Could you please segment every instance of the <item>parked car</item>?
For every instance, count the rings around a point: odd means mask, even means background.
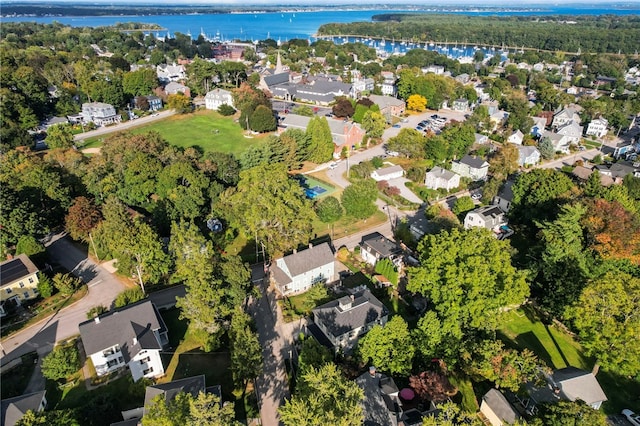
[[[395,124],[391,127],[396,128],[401,128],[401,125],[399,124]]]
[[[399,153],[395,151],[387,151],[387,153],[386,154],[391,157],[395,157],[399,156]]]
[[[336,163],[331,163],[328,168],[330,169],[328,170],[332,170],[338,167],[338,164]]]
[[[640,426],[640,414],[636,414],[632,411],[629,409],[626,409],[622,410],[622,413],[631,424],[635,426]]]
[[[482,194],[478,193],[475,193],[471,195],[472,200],[476,200],[476,201],[481,199],[482,198]]]

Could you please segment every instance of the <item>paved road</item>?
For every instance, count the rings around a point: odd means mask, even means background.
[[[165,110],[152,115],[147,116],[121,123],[116,125],[105,127],[101,127],[95,130],[78,134],[74,136],[74,141],[82,141],[91,138],[104,135],[115,132],[127,130],[134,127],[151,123],[176,114],[175,110]]]
[[[249,304],[249,311],[252,315],[257,326],[260,342],[263,349],[264,364],[263,375],[256,380],[256,387],[260,404],[260,413],[263,426],[276,426],[280,425],[277,409],[290,395],[287,375],[284,360],[291,357],[291,350],[294,339],[306,325],[306,320],[297,321],[290,323],[284,323],[282,314],[275,300],[275,294],[267,283],[262,282],[258,284],[262,295],[259,299],[252,299]]]
[[[30,327],[21,331],[2,341],[3,356],[0,362],[4,363],[32,351],[36,350],[41,357],[51,351],[55,342],[64,340],[79,333],[78,323],[86,321],[86,312],[95,305],[103,305],[110,307],[116,296],[125,289],[124,285],[110,273],[101,266],[97,265],[75,246],[62,234],[57,234],[46,244],[48,252],[51,258],[81,278],[88,286],[88,293],[83,299]]]
[[[560,169],[564,166],[569,165],[574,165],[576,161],[581,160],[591,160],[595,157],[602,153],[597,149],[590,149],[583,151],[578,151],[572,154],[567,155],[561,158],[541,164],[537,165],[536,168],[553,169]]]

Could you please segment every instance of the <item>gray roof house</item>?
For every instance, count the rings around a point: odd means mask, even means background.
[[[4,399],[0,402],[0,421],[3,426],[15,426],[29,410],[36,412],[40,412],[45,409],[47,402],[45,395],[46,395],[46,391],[41,391],[15,397],[14,398]]]
[[[402,415],[402,402],[398,396],[399,390],[393,379],[383,374],[376,372],[375,367],[371,366],[368,372],[364,373],[355,380],[357,385],[364,391],[364,396],[362,403],[364,410],[364,426],[397,426],[399,420]]]
[[[536,147],[532,146],[517,146],[519,154],[518,162],[519,166],[524,167],[537,164],[541,160],[541,155],[539,151]]]
[[[560,135],[566,136],[570,142],[575,144],[579,143],[583,133],[583,126],[580,126],[577,122],[573,121],[560,126],[557,128],[556,133]]]
[[[275,283],[281,294],[286,295],[304,292],[310,288],[315,284],[330,282],[335,279],[335,264],[334,255],[328,243],[324,243],[301,251],[295,251],[291,254],[275,260],[270,269],[271,278]]]
[[[512,424],[520,419],[520,415],[507,400],[501,392],[496,389],[491,389],[483,396],[480,409],[481,413],[488,419],[492,426],[501,426],[505,424]]]
[[[500,227],[507,224],[503,211],[497,205],[488,205],[472,210],[465,216],[464,223],[464,228],[469,229],[473,227],[483,227],[490,230],[498,231]]]
[[[404,176],[404,169],[398,165],[391,166],[382,168],[375,170],[371,173],[371,176],[374,180],[379,181],[387,180],[396,178]]]
[[[580,119],[577,108],[565,108],[554,114],[552,123],[552,127],[557,128],[566,124],[570,122],[575,122],[579,124],[580,123]]]
[[[513,198],[513,194],[512,187],[515,181],[511,180],[506,180],[497,194],[492,201],[493,205],[497,205],[505,214],[509,211]]]
[[[485,179],[487,175],[489,167],[489,163],[482,158],[475,156],[466,155],[459,160],[452,162],[451,168],[453,172],[457,173],[463,177],[471,178],[472,180],[476,181]]]
[[[350,296],[346,296],[317,307],[312,310],[315,323],[336,350],[342,348],[348,351],[353,348],[360,336],[363,335],[376,325],[386,325],[388,318],[388,309],[366,288],[359,289]]]
[[[141,377],[154,378],[164,375],[164,369],[160,355],[160,351],[168,345],[167,328],[162,318],[152,302],[146,300],[115,310],[78,325],[83,345],[86,353],[91,359],[99,377],[121,368],[128,367],[134,381],[138,381]]]
[[[450,190],[456,188],[460,185],[460,175],[451,171],[442,168],[438,166],[436,166],[426,173],[425,180],[425,185],[427,188],[434,189],[445,188],[443,189]]]
[[[401,99],[396,98],[392,96],[377,95],[372,94],[367,97],[380,107],[380,112],[384,117],[388,114],[398,116],[405,112],[406,103]]]
[[[119,123],[121,120],[121,116],[116,113],[116,109],[110,104],[99,102],[93,102],[89,103],[83,103],[81,113],[83,121],[87,123],[91,122],[98,126],[102,126],[115,123]]]
[[[596,378],[592,373],[573,367],[567,367],[562,369],[556,370],[550,375],[546,376],[547,382],[547,386],[539,387],[532,385],[527,385],[530,399],[527,405],[527,411],[534,411],[536,403],[555,402],[561,399],[571,401],[580,400],[595,409],[599,409],[604,401],[608,400]]]
[[[9,311],[27,301],[40,296],[37,287],[39,281],[38,276],[39,270],[26,254],[22,253],[11,259],[0,262],[0,317],[5,316]]]
[[[395,263],[399,262],[402,251],[395,242],[387,238],[378,232],[374,232],[363,236],[360,243],[360,254],[363,260],[374,266],[379,260],[387,258]]]

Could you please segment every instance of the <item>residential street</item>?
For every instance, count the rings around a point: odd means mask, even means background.
[[[97,265],[75,246],[62,234],[58,234],[46,243],[47,251],[54,260],[81,278],[88,286],[88,294],[82,299],[74,304],[63,309],[52,316],[33,325],[2,341],[3,356],[1,360],[3,364],[26,353],[36,350],[41,357],[51,351],[55,342],[69,338],[79,333],[78,324],[87,320],[86,312],[95,305],[103,305],[110,307],[115,298],[125,287],[116,277],[101,266]]]
[[[175,110],[172,109],[163,111],[147,116],[125,122],[115,125],[105,127],[101,127],[95,130],[78,134],[74,136],[74,141],[79,141],[115,132],[127,130],[134,127],[151,123],[166,118],[175,114]]]
[[[256,385],[260,409],[261,418],[263,426],[278,426],[280,423],[277,411],[278,407],[290,396],[288,380],[284,360],[291,357],[291,349],[294,339],[306,325],[306,321],[295,321],[291,323],[284,323],[281,312],[278,308],[274,293],[269,287],[269,283],[260,282],[260,288],[262,297],[258,299],[252,298],[249,305],[249,311],[252,315],[258,328],[259,339],[263,350],[264,364],[263,375],[256,380]]]

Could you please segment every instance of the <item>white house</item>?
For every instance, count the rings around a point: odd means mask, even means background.
[[[404,169],[398,165],[387,167],[375,170],[371,174],[372,178],[377,181],[382,181],[402,177],[404,174]]]
[[[91,122],[98,126],[102,126],[115,123],[119,123],[121,120],[121,116],[117,114],[115,108],[110,104],[98,102],[82,103],[82,120],[87,123]]]
[[[384,71],[380,73],[382,79],[382,83],[380,83],[381,92],[383,95],[394,96],[396,95],[396,78],[394,73],[389,71]]]
[[[457,173],[463,177],[471,178],[473,181],[484,180],[487,176],[489,167],[489,163],[482,158],[475,156],[465,155],[462,159],[452,162],[451,168],[453,172]]]
[[[342,348],[348,350],[354,346],[360,337],[376,325],[386,325],[388,318],[388,309],[367,289],[358,289],[352,294],[319,306],[312,310],[315,324],[336,350]]]
[[[161,350],[168,345],[167,328],[162,318],[151,301],[145,300],[123,308],[115,310],[80,324],[79,329],[86,354],[91,358],[98,376],[102,376],[122,368],[128,367],[134,381],[144,378],[156,378],[164,375],[164,369],[160,355]]]
[[[600,118],[592,120],[589,124],[587,128],[586,135],[594,135],[600,138],[605,136],[608,131],[608,121],[604,118],[600,117]]]
[[[396,266],[400,260],[400,256],[402,251],[395,242],[387,238],[378,232],[374,232],[363,236],[360,243],[360,255],[364,261],[373,266],[381,259],[390,259]]]
[[[491,389],[483,396],[480,409],[481,413],[487,418],[492,426],[496,426],[509,425],[513,424],[520,419],[520,415],[507,400],[501,392],[496,389]]]
[[[519,129],[515,131],[508,137],[507,142],[518,145],[522,145],[524,137],[524,135]]]
[[[580,123],[580,118],[578,114],[577,109],[573,108],[565,108],[560,111],[554,115],[552,123],[552,127],[557,128],[562,126],[568,123],[573,122]]]
[[[11,308],[9,305],[13,307],[19,306],[24,302],[38,297],[39,293],[37,289],[38,279],[38,269],[29,258],[26,254],[20,254],[14,258],[0,263],[0,317],[5,316]]]
[[[166,64],[161,64],[157,66],[156,71],[157,76],[160,81],[164,83],[180,81],[186,79],[186,71],[183,65],[176,65],[175,63],[170,65]]]
[[[307,290],[315,284],[329,282],[334,280],[335,272],[335,266],[334,255],[328,243],[324,243],[298,252],[294,250],[294,253],[275,260],[275,264],[270,268],[271,277],[282,294],[286,295],[303,292]]]
[[[215,89],[210,91],[205,95],[205,105],[206,109],[213,110],[217,110],[221,105],[225,104],[234,107],[233,98],[231,92],[220,88]]]
[[[451,171],[442,168],[438,166],[436,166],[426,173],[425,182],[425,186],[430,189],[437,189],[442,188],[449,190],[456,188],[460,185],[460,175]]]
[[[519,146],[518,149],[519,153],[519,157],[518,162],[519,166],[524,167],[536,164],[540,162],[541,156],[540,152],[536,147],[530,146]]]
[[[488,205],[472,210],[465,216],[464,223],[464,228],[469,229],[475,227],[481,227],[495,231],[499,231],[500,226],[506,225],[506,221],[504,216],[504,212],[496,205]]]
[[[563,125],[557,128],[556,133],[563,136],[566,136],[570,144],[578,144],[582,137],[583,130],[583,126],[581,126],[576,122],[571,122]]]
[[[513,194],[512,187],[515,181],[511,180],[506,180],[497,194],[492,201],[493,205],[497,205],[503,212],[507,213],[510,209],[513,198]]]
[[[569,147],[571,144],[569,137],[550,131],[544,131],[542,137],[543,138],[549,138],[556,152],[569,153]]]

